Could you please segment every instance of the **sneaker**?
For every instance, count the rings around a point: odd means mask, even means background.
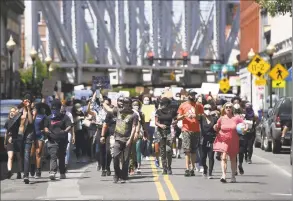
[[[202,167],[200,167],[200,171],[198,172],[203,173],[204,172],[204,168]]]
[[[225,178],[221,178],[220,181],[220,182],[225,183],[227,182]]]
[[[168,175],[172,175],[172,169],[171,168],[172,167],[168,168],[167,173]]]
[[[239,165],[238,167],[240,175],[243,175],[244,174],[244,170],[242,166]]]
[[[248,164],[252,164],[252,160],[250,159],[248,159],[247,162]]]
[[[232,177],[230,183],[236,183],[236,178],[234,177]]]
[[[35,164],[31,164],[30,174],[32,177],[35,176]]]
[[[111,170],[109,168],[106,172],[107,176],[110,176],[111,174]]]
[[[50,173],[49,179],[51,180],[55,180],[56,179],[55,176],[56,174],[54,173]]]
[[[148,157],[148,156],[144,159],[148,161],[151,159]]]
[[[208,177],[208,179],[213,179],[213,176],[211,172]]]
[[[158,161],[156,158],[155,163],[155,165],[158,169],[160,166],[159,159]]]
[[[195,176],[195,174],[194,170],[190,170],[189,174],[190,172],[190,176]]]
[[[64,174],[60,174],[60,179],[66,179],[66,175]]]
[[[23,180],[25,184],[29,184],[29,178],[28,177],[24,177],[24,180]]]
[[[101,170],[101,166],[99,165],[96,166],[97,171],[100,171]]]
[[[177,156],[178,159],[181,159],[181,155],[179,153]]]
[[[18,172],[17,175],[17,179],[21,179],[22,177],[21,172]]]
[[[190,171],[189,170],[185,170],[185,174],[184,175],[185,177],[189,177],[190,175]]]
[[[114,175],[113,177],[113,181],[114,183],[118,183],[119,179],[118,176]]]
[[[104,170],[102,170],[102,172],[101,176],[104,177],[105,177],[107,172]]]
[[[121,185],[122,184],[126,183],[126,180],[121,179],[120,183],[121,181]]]
[[[195,167],[196,171],[200,172],[200,166],[197,162],[196,165],[196,169]]]
[[[174,154],[173,153],[172,158],[176,158],[176,154]]]
[[[35,177],[35,179],[39,179],[41,176],[41,170],[39,169],[37,169]]]
[[[12,177],[13,173],[10,171],[8,171],[7,175],[7,179],[10,179]]]
[[[165,175],[169,174],[168,173],[166,169],[163,169],[163,170],[162,174]]]
[[[138,168],[136,171],[137,174],[141,174],[141,170]]]

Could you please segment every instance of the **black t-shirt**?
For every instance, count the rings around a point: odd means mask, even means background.
[[[67,139],[68,137],[68,133],[63,131],[68,127],[73,125],[69,117],[65,114],[62,114],[54,118],[50,118],[49,128],[48,126],[48,128],[50,132],[49,137],[49,139],[58,140]]]
[[[105,119],[105,123],[108,125],[108,129],[107,134],[113,135],[115,130],[116,122],[116,117],[113,115],[115,114],[109,113],[108,112]]]
[[[217,118],[213,116],[210,119],[210,123],[208,124],[207,120],[204,116],[200,116],[200,120],[201,132],[202,136],[209,136],[207,135],[212,136],[210,135],[215,136],[216,134],[216,133],[213,127],[217,122]]]
[[[169,127],[171,126],[173,119],[177,116],[177,112],[172,108],[165,108],[163,109],[158,109],[156,112],[156,117],[157,117],[160,124],[163,124]]]
[[[5,123],[4,127],[7,131],[7,133],[10,133],[10,136],[11,134],[13,139],[17,138],[18,135],[19,125],[20,127],[19,122],[20,124],[19,119],[17,120],[16,121],[13,117],[12,119],[8,119]]]

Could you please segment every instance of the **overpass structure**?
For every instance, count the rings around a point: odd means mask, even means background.
[[[32,33],[30,37],[31,45],[35,47],[43,58],[49,56],[54,59],[54,63],[66,71],[67,79],[72,82],[81,83],[93,76],[109,74],[112,84],[142,84],[146,83],[159,84],[168,78],[170,73],[176,73],[176,80],[195,85],[205,81],[209,65],[203,62],[199,62],[195,65],[189,63],[184,66],[177,60],[156,60],[153,65],[149,67],[146,57],[148,51],[153,51],[155,58],[180,58],[182,50],[188,52],[189,56],[196,55],[200,58],[223,61],[221,63],[227,63],[232,51],[237,45],[237,40],[239,28],[239,19],[240,13],[239,0],[227,1],[214,0],[209,2],[201,1],[142,0],[138,1],[127,0],[104,0],[94,1],[66,0],[52,1],[41,0],[37,1],[26,1],[26,7],[30,12]],[[37,15],[41,10],[47,26],[49,47],[44,47],[41,41],[38,28]]]

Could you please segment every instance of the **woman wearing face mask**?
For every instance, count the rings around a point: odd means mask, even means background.
[[[215,125],[214,126],[215,131],[218,132],[214,143],[213,146],[214,151],[219,152],[221,152],[221,158],[222,176],[220,180],[222,183],[226,183],[227,160],[228,156],[230,157],[231,165],[231,173],[232,171],[231,183],[235,183],[236,181],[235,173],[237,168],[236,157],[239,152],[239,137],[237,133],[236,128],[237,124],[245,122],[239,117],[234,115],[233,110],[233,105],[231,102],[227,102],[223,107],[222,115]],[[248,130],[245,127],[244,131]]]
[[[142,138],[145,139],[147,139],[147,135],[145,123],[145,117],[143,113],[141,111],[141,104],[139,100],[134,100],[132,104],[133,111],[138,115],[139,119],[139,124],[137,128],[132,146],[131,154],[130,159],[130,168],[129,166],[130,175],[133,175],[135,166],[136,166],[137,170],[136,168],[137,175],[141,173],[141,168],[140,170],[141,164],[141,148]]]
[[[201,138],[200,142],[201,156],[201,162],[204,169],[203,174],[206,177],[208,173],[209,179],[212,178],[212,173],[214,165],[214,154],[213,145],[216,135],[216,133],[213,127],[217,122],[217,118],[213,115],[211,111],[212,109],[211,105],[208,104],[204,105],[204,114],[199,118],[201,129]],[[209,160],[209,168],[206,164],[206,160],[208,156]]]
[[[3,127],[7,130],[6,131],[4,139],[4,147],[6,148],[8,156],[7,166],[8,172],[7,178],[10,179],[12,175],[12,170],[14,153],[15,153],[17,158],[18,164],[18,168],[17,179],[21,179],[22,162],[20,153],[22,148],[22,137],[18,135],[19,122],[15,122],[15,118],[17,114],[18,109],[16,107],[12,107],[9,114],[8,119]]]
[[[163,169],[163,174],[167,174],[171,175],[172,173],[171,165],[172,163],[172,144],[173,142],[171,134],[171,128],[172,124],[177,124],[177,120],[175,120],[177,115],[176,111],[174,111],[174,109],[170,107],[171,101],[171,100],[165,97],[161,99],[160,104],[160,109],[157,110],[155,119],[156,125],[157,127],[158,125],[158,133],[161,139],[160,140],[160,150]]]
[[[33,112],[34,122],[34,127],[36,138],[35,137],[34,149],[31,150],[34,150],[36,157],[35,159],[36,165],[36,171],[35,178],[37,179],[41,177],[41,164],[42,152],[44,144],[45,138],[45,134],[44,132],[47,128],[48,130],[49,122],[50,121],[46,114],[46,108],[50,109],[49,108],[49,106],[47,104],[43,103],[39,103],[35,104]],[[32,173],[32,169],[34,169],[35,167],[34,167],[30,169]],[[34,166],[34,164],[31,165]]]
[[[81,162],[86,163],[87,162],[86,157],[87,152],[86,150],[85,133],[82,125],[84,120],[85,116],[82,110],[82,107],[80,103],[75,103],[72,109],[72,113],[74,121],[74,128],[76,140],[76,147],[75,154],[76,152],[77,163]],[[80,151],[81,153],[82,162],[80,159]]]

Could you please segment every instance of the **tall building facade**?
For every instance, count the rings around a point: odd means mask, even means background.
[[[0,77],[1,85],[0,89],[1,91],[1,95],[3,98],[8,96],[9,84],[9,80],[13,78],[12,86],[13,90],[12,97],[17,97],[19,94],[19,89],[20,85],[18,71],[17,71],[21,62],[20,58],[21,48],[21,16],[23,13],[25,8],[24,4],[24,0],[1,0],[0,4],[1,10],[1,17],[0,30],[1,38],[0,36],[1,51],[0,49],[1,57],[1,79]],[[6,44],[10,37],[11,35],[16,44],[12,57],[12,65],[10,64],[9,53],[6,47]],[[13,69],[13,73],[12,78],[9,72],[11,65]]]

